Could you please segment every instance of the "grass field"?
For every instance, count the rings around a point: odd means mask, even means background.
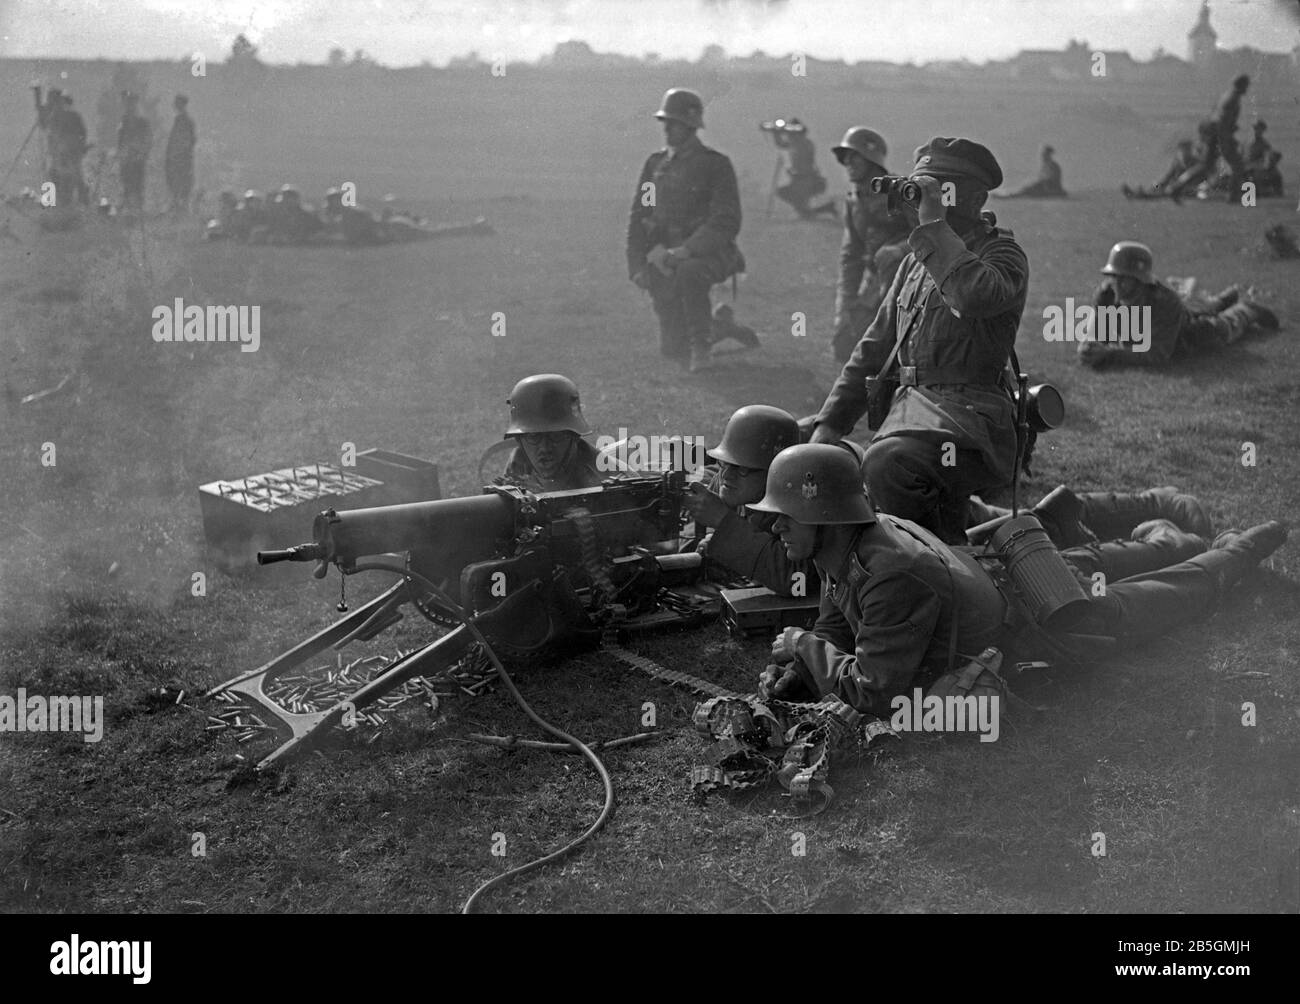
[[[465,732],[532,733],[504,693],[446,701],[436,722],[414,713],[372,745],[341,745],[260,783],[229,785],[245,747],[208,737],[203,709],[154,708],[149,695],[172,681],[191,693],[250,668],[332,619],[338,581],[315,582],[304,565],[281,577],[228,579],[205,561],[197,485],[336,455],[345,441],[437,460],[447,495],[473,494],[478,454],[500,436],[510,386],[529,372],[562,371],[580,382],[587,416],[599,428],[715,437],[734,408],[761,401],[802,414],[817,408],[836,371],[827,352],[839,230],[763,213],[771,156],[750,124],[791,96],[734,92],[715,114],[744,181],[746,277],[735,309],[764,336],[764,349],[701,379],[660,361],[651,310],[622,268],[624,208],[639,158],[657,143],[652,123],[628,112],[631,88],[586,86],[576,100],[576,139],[545,123],[562,95],[543,91],[451,115],[454,151],[394,121],[375,100],[345,106],[336,134],[278,113],[244,146],[222,137],[240,183],[325,185],[346,153],[365,190],[397,190],[435,220],[487,216],[498,236],[373,249],[245,247],[201,243],[197,222],[151,221],[143,232],[93,220],[79,232],[49,233],[12,214],[13,241],[0,241],[0,341],[3,387],[0,691],[107,695],[104,741],[40,734],[0,736],[0,908],[15,911],[452,911],[483,880],[579,833],[599,809],[599,783],[578,758],[487,749],[464,741]],[[661,738],[606,757],[620,797],[612,825],[578,856],[489,896],[484,908],[507,911],[1300,911],[1300,589],[1294,541],[1209,620],[1077,676],[1050,671],[1024,694],[1045,711],[1018,715],[993,745],[911,736],[886,753],[842,756],[833,770],[836,805],[816,820],[787,820],[775,794],[694,804],[686,776],[702,744],[689,726],[692,697],[636,676],[600,652],[520,672],[518,685],[543,716],[586,740],[638,732],[643,701],[656,702]],[[1025,172],[1048,126],[1074,130],[1083,179],[1069,202],[995,206],[1028,251],[1033,276],[1018,345],[1025,366],[1066,393],[1068,425],[1041,440],[1029,498],[1063,482],[1082,489],[1176,484],[1202,498],[1220,527],[1295,515],[1300,497],[1300,367],[1297,266],[1263,256],[1263,230],[1295,219],[1293,198],[1257,206],[1131,204],[1113,194],[1118,183],[1159,172],[1167,129],[1202,106],[1202,96],[1120,96],[1138,118],[1111,156],[1105,128],[1060,118],[1061,95],[1021,92],[994,108],[915,95],[895,147],[960,131],[1012,147]],[[1112,241],[1140,237],[1154,247],[1159,274],[1195,275],[1206,290],[1254,282],[1285,321],[1280,333],[1162,373],[1088,373],[1075,365],[1073,347],[1041,340],[1042,308],[1088,294]],[[261,350],[152,342],[149,310],[180,296],[191,302],[262,305]],[[749,690],[767,645],[738,644],[715,628],[637,643],[657,661]],[[852,95],[826,93],[825,136],[854,119]],[[427,633],[407,622],[354,654],[412,644]],[[65,391],[24,406],[19,398],[70,375]],[[385,584],[360,577],[349,583],[354,602]],[[792,312],[807,313],[809,337],[790,337]],[[667,81],[647,80],[637,96],[645,106]],[[207,596],[190,595],[192,572],[208,574]],[[495,832],[507,836],[505,860],[489,853]],[[206,835],[207,857],[190,855],[193,833]],[[506,314],[506,338],[490,335],[496,311]],[[56,444],[57,465],[41,466],[43,443]],[[1256,444],[1257,465],[1241,465],[1244,442]],[[1256,705],[1257,725],[1242,726],[1243,702]],[[1106,834],[1106,857],[1090,853],[1096,832]],[[795,832],[805,834],[807,855],[791,854]],[[613,153],[599,139],[610,121]]]

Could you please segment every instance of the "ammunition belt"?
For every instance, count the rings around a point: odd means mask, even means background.
[[[608,568],[599,536],[596,531],[594,520],[589,510],[583,507],[575,507],[565,512],[565,517],[572,521],[577,531],[580,550],[580,559],[595,589],[601,593],[605,602],[613,601],[616,591],[608,573]]]
[[[755,694],[745,695],[683,672],[666,669],[653,661],[610,643],[605,650],[625,664],[661,682],[710,695],[709,699],[697,705],[692,716],[696,732],[715,741],[703,762],[691,770],[691,790],[699,798],[718,788],[739,791],[757,788],[775,778],[790,796],[804,804],[794,815],[802,817],[820,813],[829,806],[835,794],[828,782],[832,751],[857,736],[868,746],[885,737],[899,738],[884,720],[862,721],[863,716],[833,695],[814,703],[767,700]]]

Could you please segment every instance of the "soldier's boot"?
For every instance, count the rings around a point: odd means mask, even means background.
[[[1266,330],[1277,330],[1279,324],[1276,316],[1271,310],[1256,303],[1247,301],[1238,303],[1218,313],[1218,318],[1227,323],[1224,344],[1233,344],[1253,333]]]
[[[1289,531],[1287,524],[1280,521],[1269,521],[1244,531],[1229,529],[1219,534],[1209,550],[1191,559],[1191,563],[1206,569],[1213,575],[1220,594],[1237,583],[1256,566],[1286,542]]]
[[[1101,540],[1128,538],[1137,526],[1151,519],[1167,519],[1180,529],[1209,540],[1214,533],[1211,520],[1200,502],[1192,496],[1180,493],[1177,488],[1166,486],[1135,493],[1114,493],[1094,492],[1080,493],[1078,497],[1084,508],[1080,520]]]
[[[733,308],[728,304],[720,304],[713,310],[710,336],[713,344],[729,338],[736,340],[746,349],[758,348],[760,343],[754,328],[735,322]]]

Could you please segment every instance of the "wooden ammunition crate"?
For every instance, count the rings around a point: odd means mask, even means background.
[[[231,573],[256,567],[256,551],[288,547],[311,541],[313,518],[326,508],[352,509],[440,499],[437,465],[389,451],[375,449],[358,453],[356,468],[342,468],[329,464],[313,464],[281,469],[241,479],[215,481],[199,486],[200,504],[209,557],[218,568]]]

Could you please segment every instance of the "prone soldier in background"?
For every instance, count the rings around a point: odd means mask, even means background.
[[[1162,366],[1178,356],[1199,354],[1214,351],[1252,334],[1280,327],[1277,316],[1262,304],[1242,299],[1234,285],[1202,305],[1193,304],[1153,277],[1153,258],[1150,248],[1138,242],[1125,241],[1114,244],[1101,271],[1106,277],[1093,295],[1094,319],[1093,339],[1078,342],[1078,360],[1092,369],[1107,366]]]
[[[760,130],[771,134],[777,148],[786,153],[788,183],[776,189],[775,194],[794,209],[801,219],[812,219],[823,213],[834,216],[836,211],[835,200],[829,200],[818,206],[810,208],[808,204],[811,198],[825,191],[828,183],[815,164],[815,146],[809,137],[807,127],[797,118],[760,123]]]
[[[845,204],[843,240],[841,244],[832,347],[835,360],[845,363],[874,318],[899,266],[909,251],[906,241],[915,224],[915,214],[910,206],[898,212],[889,212],[887,196],[870,192],[871,180],[889,174],[885,165],[887,149],[884,139],[877,133],[863,126],[854,126],[847,130],[839,145],[831,148],[846,172],[850,185]]]
[[[294,185],[284,184],[276,194],[266,212],[269,239],[271,243],[284,244],[294,244],[306,242],[325,228],[322,220],[303,206],[299,190]]]
[[[744,270],[745,262],[735,241],[741,226],[741,210],[735,172],[728,157],[702,144],[696,132],[703,127],[703,104],[697,93],[674,87],[666,92],[656,116],[663,124],[667,147],[650,155],[642,169],[630,211],[626,237],[626,250],[629,279],[650,294],[660,326],[660,350],[665,357],[689,364],[693,373],[710,367],[715,324],[710,299],[710,287]]]
[[[598,468],[596,448],[582,438],[592,432],[583,415],[577,385],[560,374],[540,374],[527,377],[516,384],[509,397],[510,421],[503,437],[517,441],[500,481],[537,493],[563,491],[599,486],[604,478]]]

